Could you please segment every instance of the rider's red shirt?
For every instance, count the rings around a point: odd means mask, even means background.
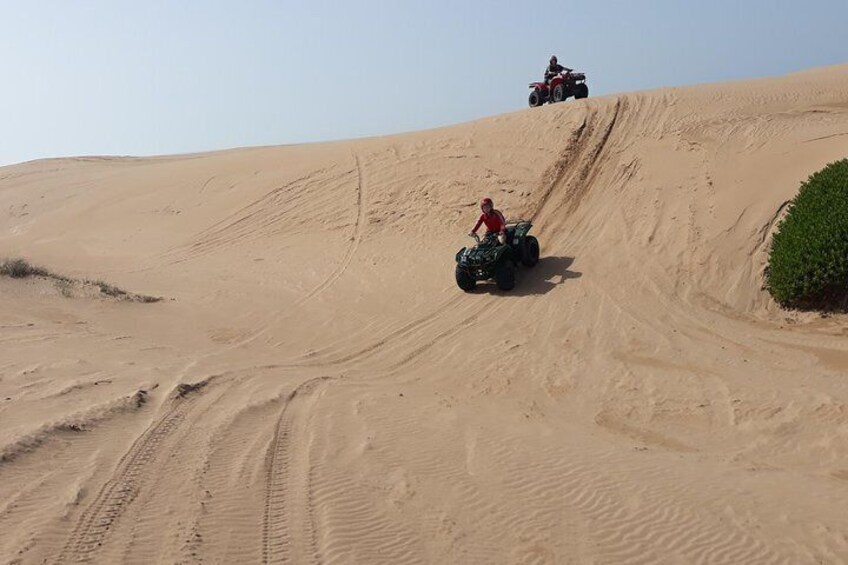
[[[489,214],[482,213],[477,223],[471,233],[476,233],[480,226],[485,223],[487,228],[487,232],[492,232],[499,233],[505,230],[506,224],[504,217],[500,211],[496,210],[492,210]]]

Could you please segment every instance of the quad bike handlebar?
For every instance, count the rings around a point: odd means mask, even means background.
[[[466,234],[475,240],[478,245],[485,240],[496,239],[500,242],[500,234],[493,232],[487,232],[485,236],[482,239],[477,233],[472,233]]]

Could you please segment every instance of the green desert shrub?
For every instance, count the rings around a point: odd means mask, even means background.
[[[843,308],[848,297],[848,158],[830,164],[803,183],[773,238],[767,273],[767,288],[778,303],[786,307],[813,309],[829,309]]]
[[[73,287],[80,285],[96,286],[102,294],[121,300],[149,303],[162,301],[162,297],[156,297],[131,293],[100,280],[78,279],[73,279],[69,277],[51,272],[41,267],[35,266],[20,258],[0,260],[0,276],[5,276],[13,278],[41,277],[52,279],[63,296],[69,297],[73,295]]]
[[[46,276],[50,274],[44,269],[30,264],[26,261],[17,257],[16,259],[4,260],[0,261],[0,276],[8,276],[14,278],[23,278],[35,276]]]

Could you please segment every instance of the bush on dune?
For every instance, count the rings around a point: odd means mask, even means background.
[[[49,272],[42,268],[34,266],[21,258],[0,261],[0,276],[8,276],[12,278],[23,278],[37,276],[50,276]]]
[[[844,309],[848,295],[848,158],[828,165],[805,181],[790,206],[773,239],[769,259],[766,286],[776,301],[784,307],[827,310]]]
[[[5,276],[17,279],[32,277],[40,277],[52,280],[57,285],[64,296],[72,296],[71,289],[75,286],[81,286],[96,287],[101,294],[120,300],[148,303],[159,302],[163,298],[131,293],[100,280],[91,280],[87,279],[79,280],[57,274],[40,267],[32,265],[25,260],[20,258],[0,260],[0,276]]]

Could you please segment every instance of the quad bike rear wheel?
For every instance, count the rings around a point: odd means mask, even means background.
[[[587,98],[589,93],[588,90],[588,86],[584,82],[575,86],[575,99],[582,99]]]
[[[529,267],[533,267],[538,263],[540,252],[540,247],[537,239],[532,236],[526,236],[523,240],[521,246],[521,261],[524,266]]]
[[[566,91],[565,87],[563,83],[559,83],[554,87],[552,95],[552,99],[555,103],[564,101],[566,98]]]
[[[536,107],[540,106],[544,103],[544,99],[541,92],[537,89],[534,89],[529,96],[528,102],[530,107]]]
[[[501,265],[497,267],[495,274],[495,281],[499,289],[504,291],[508,291],[513,289],[515,285],[515,275],[514,268],[511,262],[505,260]]]
[[[476,281],[466,270],[461,268],[462,267],[457,266],[455,272],[455,276],[456,282],[459,288],[466,292],[470,292],[474,289],[476,285]]]

